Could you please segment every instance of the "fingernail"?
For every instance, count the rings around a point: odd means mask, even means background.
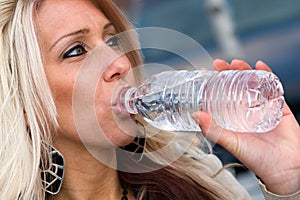
[[[255,63],[258,64],[265,64],[263,65],[267,64],[261,60],[259,60]]]
[[[231,64],[236,63],[234,62],[239,62],[241,60],[237,59],[233,59],[231,62]]]
[[[213,65],[216,66],[217,66],[220,61],[221,63],[221,60],[220,59],[216,59],[213,61]]]

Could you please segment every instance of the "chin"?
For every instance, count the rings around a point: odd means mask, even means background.
[[[118,147],[123,147],[133,142],[133,141],[135,137],[125,134],[123,134],[123,135],[117,138],[114,138],[113,141],[111,140],[114,145]]]
[[[117,125],[118,124],[113,124],[110,127],[111,130],[109,131],[109,127],[106,127],[105,134],[112,144],[118,147],[122,147],[127,145],[133,142],[133,141],[137,134],[138,136],[138,131],[137,127],[135,123],[132,123],[132,121],[130,118],[130,123],[122,123],[123,126]],[[128,122],[129,120],[125,121]],[[110,131],[112,130],[114,130],[114,131]]]

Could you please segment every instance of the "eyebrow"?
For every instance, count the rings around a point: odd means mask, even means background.
[[[75,31],[68,34],[64,35],[57,40],[50,48],[50,51],[63,39],[68,37],[80,34],[85,34],[89,33],[89,29],[81,29],[76,31]],[[113,25],[110,21],[109,23],[108,23],[103,26],[103,30],[107,29],[108,28]]]
[[[103,30],[107,29],[111,26],[112,26],[114,25],[110,22],[108,22],[108,23],[104,25]]]
[[[68,37],[80,34],[85,34],[89,32],[89,30],[87,29],[82,29],[75,31],[68,34],[64,35],[57,40],[50,48],[50,51],[63,39]]]

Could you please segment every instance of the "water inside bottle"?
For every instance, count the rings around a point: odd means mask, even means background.
[[[272,73],[254,70],[229,70],[218,73],[214,71],[181,71],[176,73],[172,72],[164,72],[157,75],[146,81],[138,88],[127,90],[123,98],[125,110],[134,114],[139,113],[148,123],[157,128],[168,131],[201,131],[198,124],[192,118],[192,113],[203,110],[211,114],[216,123],[220,126],[227,129],[239,132],[266,132],[274,128],[280,122],[284,100],[282,86],[278,78]]]
[[[207,89],[206,100],[204,103],[207,111],[212,114],[214,119],[219,126],[233,131],[242,132],[266,132],[274,128],[279,122],[282,116],[282,110],[284,101],[282,85],[274,74],[263,71],[256,71],[229,71],[218,74],[213,83],[208,83],[211,87]]]
[[[134,91],[133,90],[129,90],[125,98],[130,99],[125,106],[127,111],[131,112],[135,110],[151,125],[160,129],[168,131],[200,131],[200,127],[192,118],[192,113],[200,110],[201,106],[201,102],[197,102],[200,100],[201,93],[194,91],[201,91],[201,85],[206,82],[202,77],[205,74],[200,71],[183,71],[180,73],[175,73],[171,71],[169,72],[164,72],[154,77],[154,79],[148,80],[140,87]],[[199,76],[199,80],[195,80],[195,76]]]
[[[177,94],[173,94],[172,92],[161,91],[155,93],[139,96],[131,100],[137,109],[144,119],[146,121],[153,126],[163,130],[170,131],[200,131],[199,125],[191,118],[192,111],[188,109],[189,105],[186,103],[177,101],[178,97],[173,97]],[[187,112],[183,112],[183,110],[187,110]],[[185,121],[182,120],[184,117]]]

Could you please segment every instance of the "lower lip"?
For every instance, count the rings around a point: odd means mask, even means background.
[[[113,104],[111,108],[115,115],[117,115],[119,117],[131,117],[131,114],[124,110],[121,106],[117,100],[117,103]]]
[[[115,113],[116,114],[121,116],[122,117],[130,117],[131,115],[131,114],[125,111],[118,105],[114,105],[113,104],[112,109]]]
[[[121,92],[124,91],[124,88],[128,88],[128,86],[123,87],[125,86],[123,86],[117,93],[118,94],[116,98],[117,98],[116,101],[115,100],[112,104],[112,110],[116,113],[114,114],[120,115],[126,117],[130,117],[131,115],[131,114],[124,110],[120,104],[119,100]]]

